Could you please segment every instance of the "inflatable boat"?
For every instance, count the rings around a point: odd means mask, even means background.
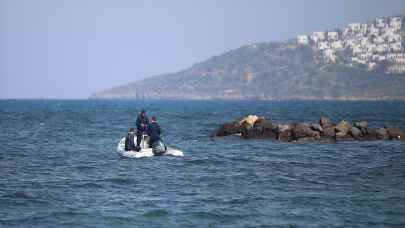
[[[142,138],[139,151],[125,151],[125,137],[120,140],[117,146],[117,153],[124,157],[135,158],[150,157],[158,155],[184,156],[183,152],[180,150],[174,148],[168,147],[165,146],[161,141],[156,145],[154,145],[154,148],[150,147],[149,144],[149,139],[145,134]],[[134,142],[136,142],[137,138],[138,137],[134,136]]]

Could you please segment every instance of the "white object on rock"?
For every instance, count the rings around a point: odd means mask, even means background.
[[[249,115],[243,119],[239,122],[241,124],[245,122],[249,124],[250,125],[252,125],[257,121],[258,117],[259,116],[253,115]]]

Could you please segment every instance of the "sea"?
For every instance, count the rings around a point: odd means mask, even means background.
[[[0,100],[0,227],[229,227],[405,227],[405,141],[358,141],[331,143],[309,142],[289,143],[272,140],[243,140],[238,137],[210,138],[211,133],[224,123],[251,114],[262,116],[275,123],[294,122],[318,122],[320,116],[325,116],[336,122],[342,120],[355,121],[366,120],[371,127],[397,126],[405,132],[405,102],[393,101],[380,102],[334,101],[144,101],[119,100]],[[167,145],[182,150],[185,157],[161,156],[137,159],[120,157],[116,150],[119,140],[126,135],[128,128],[134,127],[136,117],[142,109],[146,110],[149,117],[156,116],[163,132],[163,137]]]

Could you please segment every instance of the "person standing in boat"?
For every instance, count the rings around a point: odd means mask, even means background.
[[[139,149],[142,138],[142,135],[147,132],[147,127],[149,124],[149,120],[147,116],[146,115],[146,111],[144,110],[142,110],[140,114],[137,118],[136,122],[137,134],[136,133],[137,139],[137,146]]]
[[[156,142],[162,139],[160,138],[161,130],[161,129],[158,123],[157,124],[157,119],[154,115],[151,119],[151,123],[148,125],[147,129],[147,133],[149,137],[149,143],[152,148]]]

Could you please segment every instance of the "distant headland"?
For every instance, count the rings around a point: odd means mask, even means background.
[[[349,23],[345,28],[328,31],[320,31],[309,34],[298,35],[296,39],[292,39],[284,42],[270,42],[249,44],[208,59],[180,72],[155,76],[103,91],[92,94],[90,99],[180,99],[203,100],[215,99],[234,100],[289,100],[293,99],[312,100],[405,100],[405,15],[398,15],[390,17],[379,18],[363,23]]]

